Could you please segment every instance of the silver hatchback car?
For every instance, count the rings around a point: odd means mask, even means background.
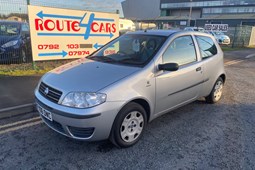
[[[37,107],[43,121],[52,129],[64,135],[78,140],[93,141],[109,139],[116,145],[120,147],[129,147],[136,143],[141,137],[148,122],[163,114],[203,97],[205,97],[207,103],[214,103],[220,100],[222,93],[224,83],[226,78],[224,69],[223,58],[223,53],[214,37],[208,34],[198,32],[182,31],[178,32],[174,31],[152,30],[128,33],[112,41],[86,58],[82,58],[55,69],[44,75],[40,81],[35,91]]]

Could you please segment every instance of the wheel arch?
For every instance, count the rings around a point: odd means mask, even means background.
[[[223,81],[224,85],[226,80],[226,75],[224,74],[222,74],[218,77],[221,77]]]
[[[142,106],[146,112],[147,117],[147,121],[148,123],[150,119],[151,109],[149,104],[145,99],[137,98],[139,99],[135,99],[129,102],[129,103],[132,102],[136,103]]]
[[[123,109],[126,105],[133,102],[138,104],[141,105],[144,109],[146,113],[147,117],[147,122],[149,122],[151,117],[151,111],[152,109],[148,101],[149,100],[144,99],[146,98],[140,97],[136,97],[138,98],[134,98],[130,100],[129,100],[122,105],[118,111],[118,113]],[[116,116],[117,117],[118,114]]]

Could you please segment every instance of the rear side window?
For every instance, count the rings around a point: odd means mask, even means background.
[[[29,30],[28,25],[24,24],[22,24],[22,31],[24,32],[28,32]]]
[[[163,55],[163,63],[176,63],[180,65],[183,65],[191,63],[197,61],[195,47],[194,49],[194,44],[191,36],[181,36],[183,37],[179,37],[174,40],[173,40]]]
[[[215,45],[213,40],[209,37],[203,36],[196,36],[197,41],[199,46],[202,58],[203,59],[204,59],[208,58],[217,54],[217,50],[216,45]]]

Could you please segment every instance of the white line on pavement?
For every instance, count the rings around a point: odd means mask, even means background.
[[[39,124],[43,123],[42,122],[41,120],[39,121],[38,121],[30,123],[15,127],[0,131],[0,135],[6,133],[21,129],[32,126]]]
[[[2,126],[0,126],[0,130],[4,128],[6,128],[21,124],[33,121],[37,121],[40,120],[40,117],[36,117],[34,118],[28,119],[20,121],[14,123],[10,123]]]
[[[251,54],[245,57],[247,59],[254,57],[255,57],[255,54]]]
[[[29,103],[31,104],[26,104],[12,107],[1,109],[0,108],[0,113],[3,112],[12,110],[19,109],[24,107],[28,107],[33,106],[36,104],[34,103]]]
[[[239,63],[245,61],[243,60],[238,60],[240,59],[236,60],[229,61],[225,63],[224,62],[224,66],[228,66]]]

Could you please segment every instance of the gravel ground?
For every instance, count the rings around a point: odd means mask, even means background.
[[[12,118],[0,120],[0,169],[90,169],[204,169],[243,169],[247,170],[251,169],[255,169],[255,82],[255,57],[254,57],[226,67],[227,77],[227,81],[224,90],[224,95],[221,101],[214,105],[207,104],[202,100],[197,101],[160,117],[149,124],[141,141],[136,145],[127,149],[117,149],[112,144],[107,141],[89,143],[77,141],[67,138],[56,133],[43,124],[35,113]],[[238,58],[243,59],[247,53],[245,52],[228,52],[225,59],[229,60]],[[17,122],[17,124],[9,124]]]

